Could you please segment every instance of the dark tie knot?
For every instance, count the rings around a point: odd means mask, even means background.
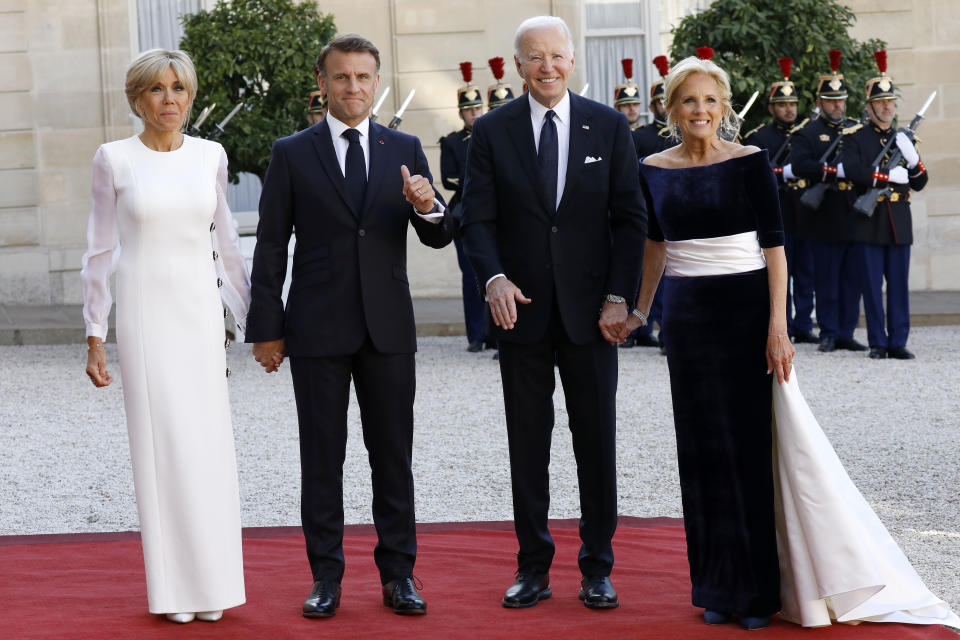
[[[556,114],[553,110],[548,110],[545,115],[545,117],[548,121],[552,121]]]
[[[340,135],[345,138],[351,143],[359,142],[360,133],[357,129],[349,128]]]

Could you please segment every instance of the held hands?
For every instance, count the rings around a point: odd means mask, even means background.
[[[919,155],[913,143],[903,131],[898,131],[895,138],[897,146],[907,163],[908,168],[912,169],[916,167],[920,160]]]
[[[88,342],[87,362],[86,373],[95,387],[99,388],[107,386],[111,384],[113,380],[106,367],[106,352],[101,342],[97,339],[90,339]]]
[[[257,362],[265,369],[266,373],[270,373],[278,371],[280,366],[285,358],[285,344],[283,339],[278,340],[268,341],[254,343],[252,350],[254,356]]]
[[[517,303],[528,304],[533,301],[524,296],[520,289],[504,276],[498,276],[487,285],[486,296],[494,323],[499,327],[505,330],[509,330],[513,328],[517,320]]]
[[[401,165],[400,169],[404,184],[403,187],[403,193],[407,201],[411,204],[421,213],[429,213],[434,207],[434,201],[435,193],[429,181],[420,175],[411,175],[409,170],[406,165]]]
[[[625,342],[627,337],[632,329],[629,328],[629,318],[634,316],[628,313],[627,307],[626,303],[616,303],[605,301],[603,306],[598,324],[604,339],[610,344],[614,345]],[[639,327],[639,319],[637,321]]]
[[[789,381],[790,374],[792,369],[792,361],[795,354],[795,350],[786,332],[780,333],[775,333],[771,332],[768,336],[766,351],[767,367],[768,365],[767,374],[775,371],[777,376],[777,381],[781,384],[785,381]]]

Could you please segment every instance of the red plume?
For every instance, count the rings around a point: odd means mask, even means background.
[[[794,59],[785,57],[783,58],[779,58],[778,61],[784,80],[789,80],[790,76],[793,60]]]
[[[629,80],[633,77],[633,58],[627,58],[621,60],[623,70],[625,77]]]
[[[836,75],[839,70],[840,63],[842,54],[841,50],[837,49],[833,49],[829,51],[830,64],[832,72]]]
[[[653,59],[653,63],[656,67],[663,78],[669,73],[669,62],[667,57],[663,55],[659,55]]]
[[[462,76],[465,83],[469,85],[472,79],[472,62],[461,62],[459,65]]]
[[[714,55],[714,51],[711,47],[703,46],[696,49],[697,57],[703,60],[712,60]]]
[[[887,52],[884,50],[879,50],[874,52],[875,59],[879,70],[881,75],[885,75],[887,68]]]
[[[313,72],[315,77],[320,75],[320,71],[318,66],[316,64],[313,69]]]
[[[495,78],[499,81],[502,79],[504,71],[504,59],[501,57],[495,57],[488,60],[489,65]]]

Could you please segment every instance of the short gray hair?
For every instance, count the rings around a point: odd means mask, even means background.
[[[529,18],[523,21],[519,26],[516,31],[514,39],[514,54],[519,61],[520,57],[520,46],[524,35],[529,31],[540,28],[560,27],[564,33],[567,39],[570,52],[572,55],[575,49],[571,32],[565,21],[561,18],[554,16],[543,15]]]

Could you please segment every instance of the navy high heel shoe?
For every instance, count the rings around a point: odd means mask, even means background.
[[[703,617],[705,624],[714,625],[725,624],[731,621],[731,614],[710,610],[708,609],[704,611]]]
[[[739,621],[742,628],[746,630],[756,630],[765,628],[769,626],[771,619],[769,616],[741,616]]]

